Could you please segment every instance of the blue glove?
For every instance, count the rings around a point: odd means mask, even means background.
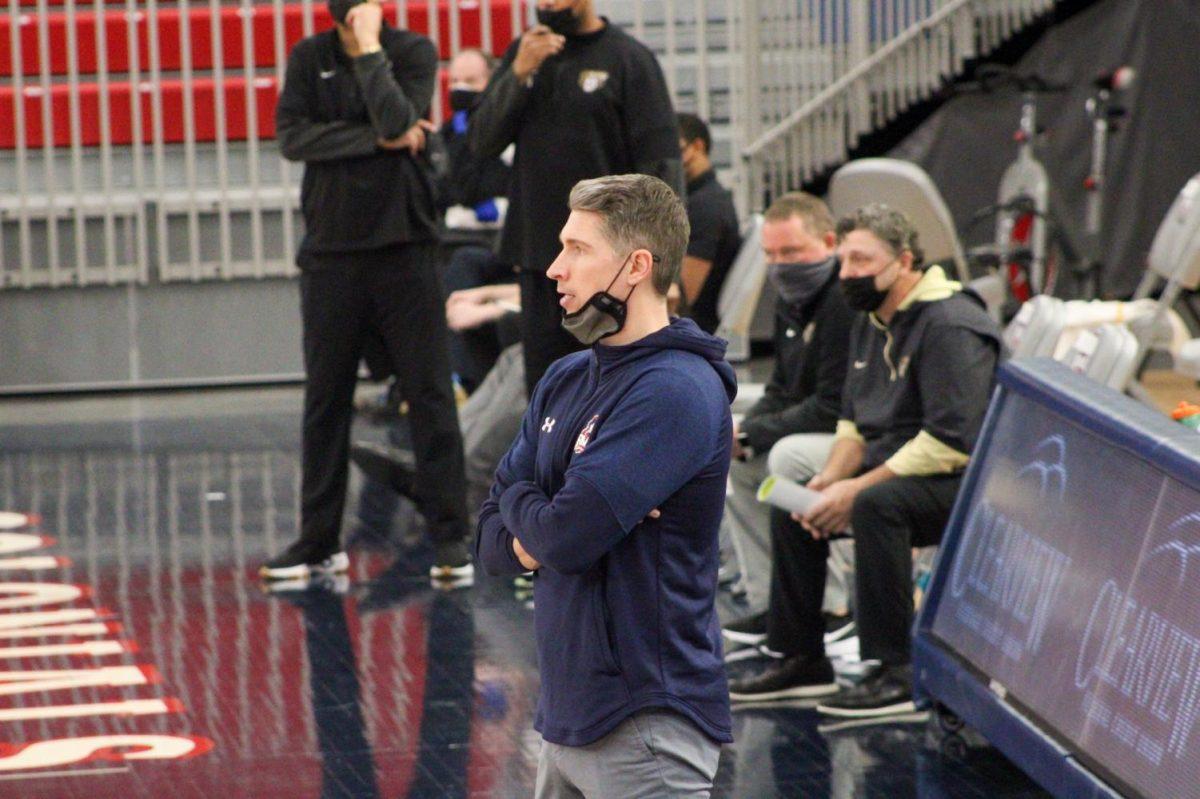
[[[481,222],[496,222],[499,218],[499,210],[493,199],[488,199],[477,204],[474,208],[477,220]]]

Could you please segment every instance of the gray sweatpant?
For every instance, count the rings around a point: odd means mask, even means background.
[[[514,344],[504,350],[481,384],[458,412],[462,430],[469,513],[475,514],[489,494],[496,468],[518,434],[527,403],[525,395],[524,364],[521,344]]]
[[[707,799],[711,791],[720,755],[720,745],[710,739],[686,718],[669,710],[652,709],[635,713],[602,738],[590,744],[574,747],[542,741],[534,799],[661,799],[665,797],[685,797],[689,799]]]
[[[746,462],[732,461],[730,473],[731,492],[727,497],[723,527],[733,545],[750,609],[755,613],[767,608],[772,559],[769,522],[769,506],[756,500],[756,491],[767,474],[775,474],[804,484],[823,468],[832,447],[834,437],[830,434],[797,434],[783,438],[772,447],[769,454],[761,454]],[[853,552],[850,541],[834,541],[830,549],[829,572],[823,606],[825,611],[841,615],[848,613]]]

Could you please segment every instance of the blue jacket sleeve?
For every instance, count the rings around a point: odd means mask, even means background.
[[[510,486],[534,479],[537,447],[538,421],[541,407],[540,390],[535,390],[534,398],[529,404],[522,422],[520,433],[498,466],[488,498],[484,501],[479,513],[474,550],[475,560],[488,575],[516,575],[526,571],[514,553],[512,543],[514,536],[506,526],[500,512],[500,498]]]
[[[709,468],[727,468],[731,436],[727,401],[720,386],[705,386],[675,373],[656,380],[653,373],[642,378],[604,420],[598,422],[596,435],[583,452],[575,456],[566,471],[562,488],[551,499],[532,481],[519,481],[503,490],[498,504],[505,526],[515,534],[526,550],[544,566],[569,575],[585,572],[642,521],[696,475]]]

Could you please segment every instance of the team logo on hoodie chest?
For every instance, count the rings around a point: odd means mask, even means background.
[[[596,425],[600,418],[598,414],[593,416],[581,431],[576,440],[573,450],[574,454],[578,455],[584,452],[594,434]]]

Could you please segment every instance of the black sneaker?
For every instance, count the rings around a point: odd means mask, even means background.
[[[829,613],[823,613],[825,624],[824,640],[826,644],[832,643],[842,640],[856,632],[856,625],[853,616],[849,614],[843,615],[837,615]]]
[[[827,715],[848,718],[874,718],[914,712],[915,706],[912,697],[912,665],[889,665],[885,664],[859,684],[841,691],[834,697],[817,706],[818,711]]]
[[[729,623],[722,628],[722,633],[729,641],[755,646],[765,643],[767,635],[767,615],[765,611]]]
[[[435,546],[435,555],[434,564],[430,570],[430,577],[434,580],[437,587],[465,587],[473,584],[474,568],[466,543],[461,539],[450,542],[440,543]]]
[[[390,487],[398,493],[411,499],[414,495],[415,469],[415,460],[411,452],[386,445],[368,441],[358,441],[353,443],[350,449],[350,459],[356,465],[372,480]]]
[[[291,580],[306,579],[315,574],[331,574],[348,571],[349,561],[346,553],[338,550],[330,551],[302,541],[297,541],[282,553],[271,559],[261,566],[259,572],[262,578],[272,580]]]
[[[826,696],[836,693],[838,688],[831,662],[825,657],[815,658],[795,656],[784,659],[777,665],[756,676],[730,682],[730,699],[735,702],[757,702]]]
[[[293,600],[293,604],[303,604],[297,601],[319,593],[342,596],[349,592],[350,584],[349,576],[344,573],[314,573],[302,577],[283,579],[272,579],[261,584],[264,593]]]

